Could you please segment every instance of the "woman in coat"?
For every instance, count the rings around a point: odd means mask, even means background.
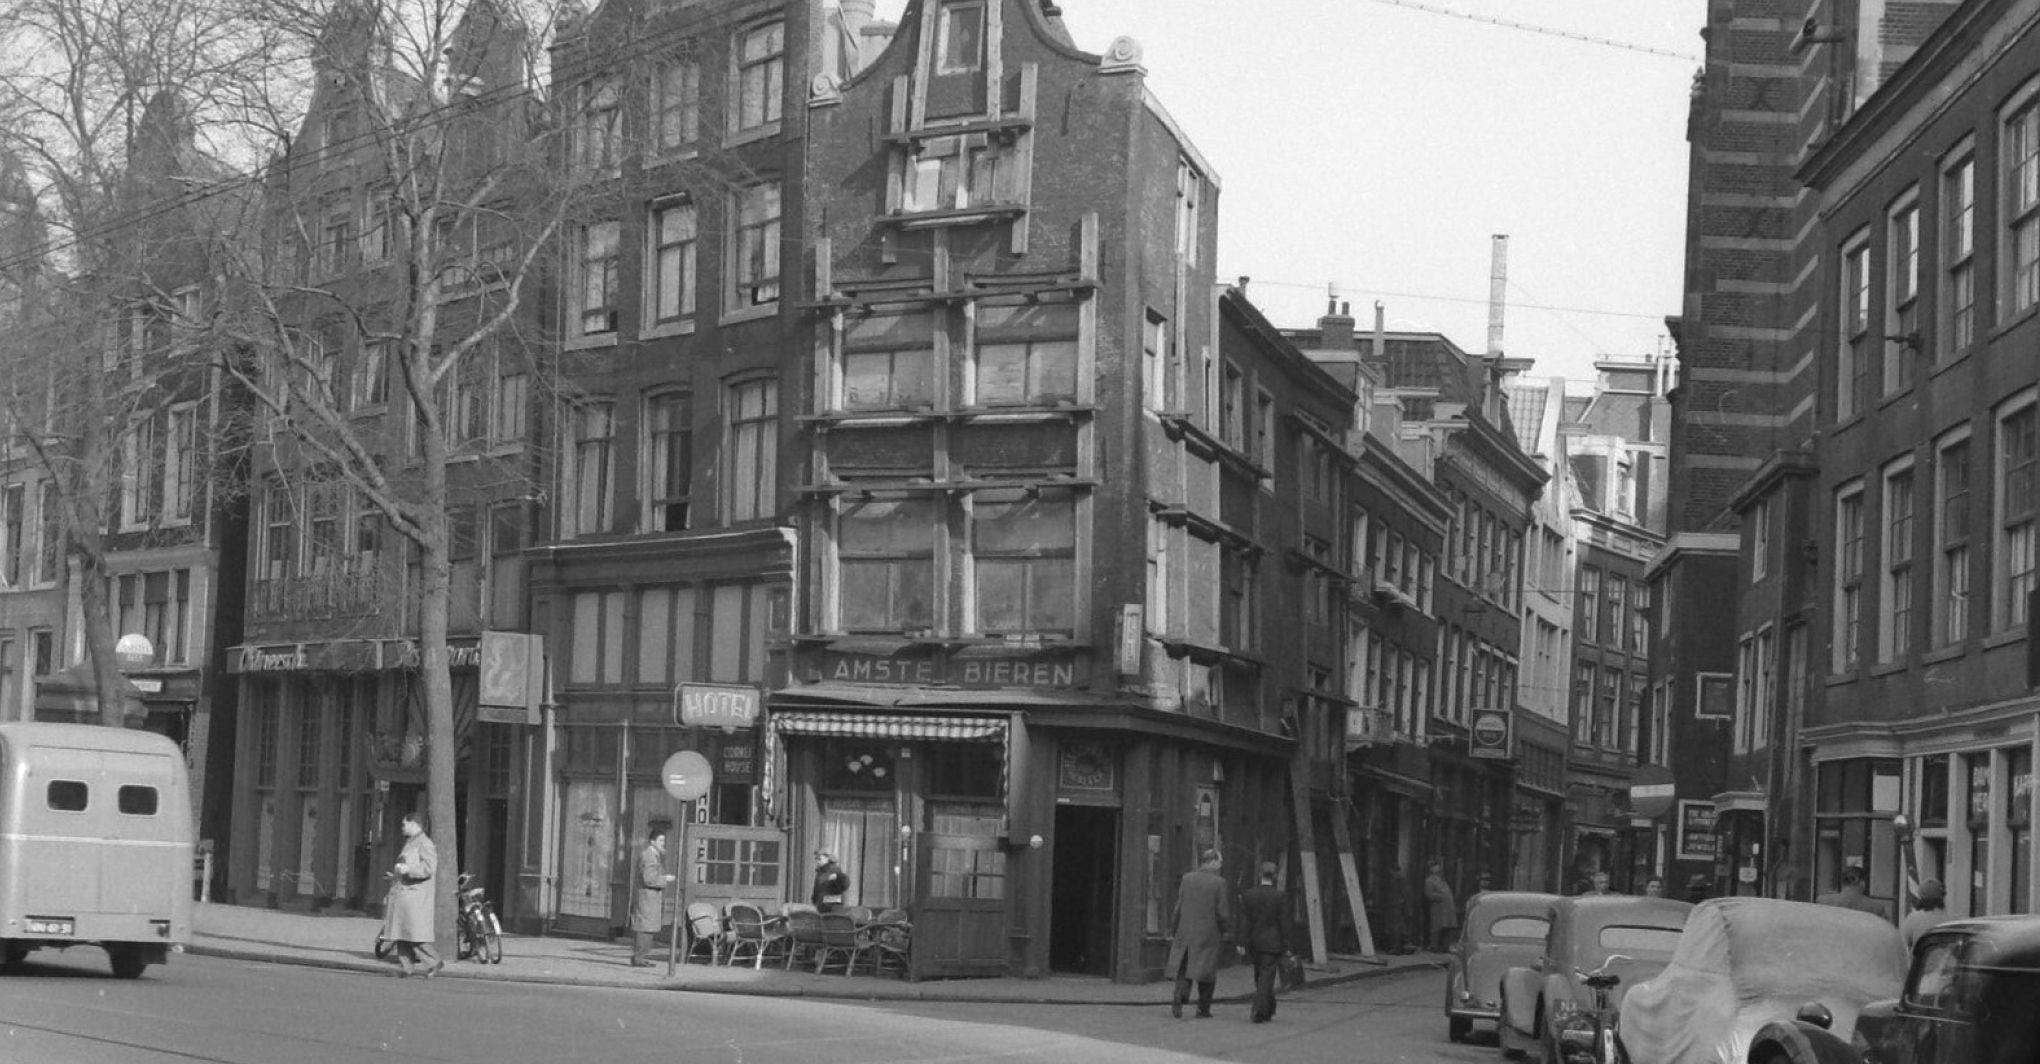
[[[401,825],[406,841],[394,866],[386,916],[386,938],[395,944],[401,976],[410,976],[416,963],[428,964],[423,973],[428,979],[444,967],[434,948],[436,848],[425,832],[420,814],[414,811],[404,814]]]
[[[1205,849],[1199,868],[1185,874],[1180,881],[1172,922],[1172,940],[1165,971],[1175,984],[1172,1000],[1172,1014],[1179,1019],[1192,982],[1196,982],[1199,996],[1196,1016],[1209,1018],[1223,938],[1230,931],[1230,904],[1228,886],[1219,873],[1223,861],[1217,850]]]

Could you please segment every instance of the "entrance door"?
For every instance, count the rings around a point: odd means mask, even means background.
[[[936,813],[931,819],[932,827],[916,839],[916,897],[910,974],[915,978],[1000,975],[1006,970],[1005,913],[1005,856],[999,833],[1004,818],[998,815]]]
[[[1103,976],[1110,974],[1118,809],[1108,807],[1061,805],[1056,808],[1050,939],[1050,970]]]

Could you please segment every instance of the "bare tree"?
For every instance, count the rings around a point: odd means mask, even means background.
[[[217,233],[203,216],[206,200],[235,190],[230,171],[198,142],[199,114],[262,62],[260,42],[215,7],[183,0],[3,0],[0,17],[0,146],[41,232],[0,249],[0,272],[31,270],[38,279],[18,308],[34,327],[8,331],[0,345],[6,379],[4,430],[12,456],[38,472],[42,542],[38,568],[54,557],[58,599],[75,576],[80,630],[96,680],[102,722],[117,725],[140,720],[115,661],[115,616],[108,597],[107,563],[123,529],[162,503],[163,484],[147,470],[162,468],[170,406],[204,394],[205,374],[195,341],[206,299],[196,298]],[[200,463],[187,453],[182,487],[194,490]],[[201,515],[173,535],[204,534]]]

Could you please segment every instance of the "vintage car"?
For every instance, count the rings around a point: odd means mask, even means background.
[[[1445,1000],[1449,1039],[1454,1042],[1465,1041],[1476,1022],[1491,1023],[1497,1021],[1501,976],[1510,967],[1530,964],[1542,953],[1549,922],[1548,911],[1559,896],[1534,892],[1492,891],[1475,894],[1467,903],[1461,925],[1462,933],[1448,955]]]
[[[2040,916],[1961,919],[1934,927],[1915,942],[1908,973],[1896,997],[1863,1006],[1852,1034],[1821,1024],[1818,1015],[1773,1023],[1758,1032],[1747,1058],[1749,1064],[2029,1064],[2040,1059]]]
[[[1822,1018],[1844,1042],[1855,1029],[1858,1013],[1869,1003],[1895,995],[1906,974],[1905,952],[1897,928],[1875,915],[1839,907],[1755,897],[1732,897],[1705,901],[1694,908],[1668,965],[1657,976],[1629,988],[1621,1003],[1618,1042],[1631,1060],[1653,1064],[1772,1064],[1748,1053],[1765,1026],[1802,1016]]]
[[[1540,1049],[1547,1064],[1562,1064],[1567,1055],[1563,1048],[1566,1032],[1592,1030],[1591,995],[1580,974],[1605,966],[1621,979],[1611,993],[1618,1003],[1625,988],[1655,976],[1669,961],[1693,905],[1673,899],[1620,895],[1583,895],[1558,899],[1549,909],[1550,926],[1543,951],[1530,966],[1510,967],[1503,977],[1497,1031],[1502,1054],[1515,1058],[1534,1048]]]

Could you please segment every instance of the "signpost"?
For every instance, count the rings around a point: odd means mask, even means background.
[[[694,750],[681,750],[670,755],[662,765],[661,778],[663,789],[674,799],[687,803],[698,801],[707,794],[713,781],[713,771],[706,758]],[[668,979],[676,973],[681,937],[688,932],[685,919],[689,856],[688,825],[692,817],[683,812],[679,823],[678,875],[675,880],[678,887],[673,931],[669,937]]]
[[[1676,787],[1673,774],[1668,767],[1653,764],[1640,766],[1634,774],[1630,788],[1631,807],[1636,816],[1654,820],[1670,810],[1676,796]]]

